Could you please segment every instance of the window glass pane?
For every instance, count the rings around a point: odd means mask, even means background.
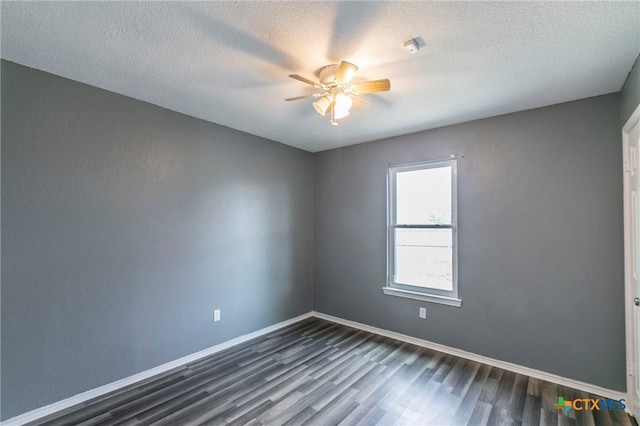
[[[451,206],[452,202],[451,174],[453,169],[449,166],[418,170],[399,172],[396,175],[396,224],[452,224]]]
[[[453,268],[452,229],[395,229],[395,282],[399,284],[411,285],[440,290],[453,291]]]

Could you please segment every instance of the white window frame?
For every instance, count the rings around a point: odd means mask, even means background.
[[[457,220],[457,161],[454,157],[449,159],[436,160],[397,165],[389,165],[387,183],[387,282],[383,290],[384,294],[460,307],[462,302],[458,295],[458,289]],[[400,228],[417,229],[452,229],[452,290],[448,291],[409,285],[394,282],[395,264],[395,230]],[[451,167],[451,191],[452,209],[451,224],[443,225],[408,224],[396,224],[396,173],[436,168]]]

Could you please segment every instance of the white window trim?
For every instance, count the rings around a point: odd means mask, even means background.
[[[454,156],[452,158],[397,165],[389,165],[387,180],[387,282],[383,290],[383,294],[460,307],[463,301],[458,297],[458,273],[457,268],[458,262],[457,245],[457,162]],[[394,262],[394,252],[395,226],[394,222],[396,202],[395,179],[397,173],[400,172],[450,166],[452,173],[452,209],[451,226],[443,227],[443,229],[452,229],[452,250],[453,254],[452,267],[453,287],[452,291],[447,291],[400,284],[393,282]]]
[[[437,303],[446,305],[451,306],[460,307],[462,304],[462,300],[458,298],[440,296],[432,294],[399,289],[387,286],[389,287],[383,287],[382,289],[385,295],[395,296],[400,297],[423,301]]]

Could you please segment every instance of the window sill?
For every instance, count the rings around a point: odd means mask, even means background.
[[[383,287],[382,289],[385,295],[395,296],[400,297],[447,305],[450,306],[461,307],[462,301],[461,299],[442,296],[434,295],[411,291],[394,288],[390,287]]]

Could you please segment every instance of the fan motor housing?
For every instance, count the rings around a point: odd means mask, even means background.
[[[336,71],[338,67],[338,64],[330,64],[332,65],[327,65],[318,69],[317,74],[319,81],[323,84],[328,85],[335,84]]]

